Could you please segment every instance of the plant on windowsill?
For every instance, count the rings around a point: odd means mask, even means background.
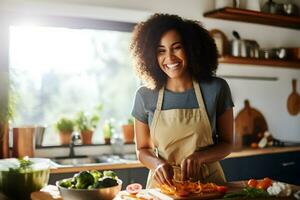
[[[105,144],[111,144],[111,139],[115,131],[115,129],[113,125],[112,120],[108,120],[104,123],[103,128],[103,135]]]
[[[94,115],[90,115],[88,114],[83,111],[79,111],[76,115],[75,121],[75,125],[76,129],[80,132],[81,138],[83,144],[92,144],[92,137],[95,129],[100,119],[99,115],[93,114]]]
[[[72,132],[73,134],[74,129],[74,125],[75,125],[73,120],[69,118],[65,117],[62,117],[56,122],[55,127],[58,130],[60,138],[61,145],[67,145],[70,143]]]
[[[125,144],[130,144],[134,143],[134,121],[132,117],[128,119],[127,124],[123,124],[122,127],[123,135],[123,139]]]

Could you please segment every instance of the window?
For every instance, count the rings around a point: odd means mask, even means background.
[[[133,24],[125,23],[83,19],[60,19],[56,18],[49,23],[33,26],[14,24],[9,27],[9,70],[18,98],[16,110],[16,116],[12,126],[25,125],[47,125],[43,145],[59,145],[59,137],[52,125],[62,116],[73,117],[80,109],[91,113],[96,105],[103,104],[100,121],[93,137],[93,143],[102,143],[102,125],[104,121],[113,118],[117,132],[120,132],[121,123],[126,121],[130,116],[135,91],[139,82],[132,69],[132,64],[129,52],[129,45]],[[61,26],[62,21],[67,22]],[[60,23],[57,27],[56,23]]]

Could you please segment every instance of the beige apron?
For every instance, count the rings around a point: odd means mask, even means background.
[[[164,87],[160,89],[156,108],[150,128],[151,139],[155,147],[155,150],[158,156],[168,161],[172,165],[179,166],[182,160],[196,151],[199,151],[213,144],[212,133],[210,124],[199,85],[196,81],[193,81],[194,89],[199,107],[195,109],[181,109],[161,110],[163,101]],[[199,181],[206,182],[213,182],[219,184],[223,184],[226,182],[224,174],[219,162],[212,162],[214,163],[205,164],[200,168],[202,176]],[[147,188],[151,188],[155,187],[155,181],[153,178],[153,171],[150,171],[148,177]]]

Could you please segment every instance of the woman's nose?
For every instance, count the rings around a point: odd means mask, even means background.
[[[174,59],[174,53],[171,51],[167,51],[166,55],[166,59],[169,61],[173,61],[171,60]]]

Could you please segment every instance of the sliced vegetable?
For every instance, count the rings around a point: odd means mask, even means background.
[[[174,195],[181,197],[188,197],[190,194],[190,192],[186,191],[179,191],[174,193],[176,194]]]
[[[258,181],[255,179],[250,179],[247,184],[248,186],[252,188],[256,188]]]
[[[217,191],[222,193],[226,193],[228,190],[229,189],[225,186],[217,186]]]
[[[127,192],[133,195],[135,195],[142,190],[142,185],[138,183],[133,183],[128,185],[127,184],[126,190]]]

